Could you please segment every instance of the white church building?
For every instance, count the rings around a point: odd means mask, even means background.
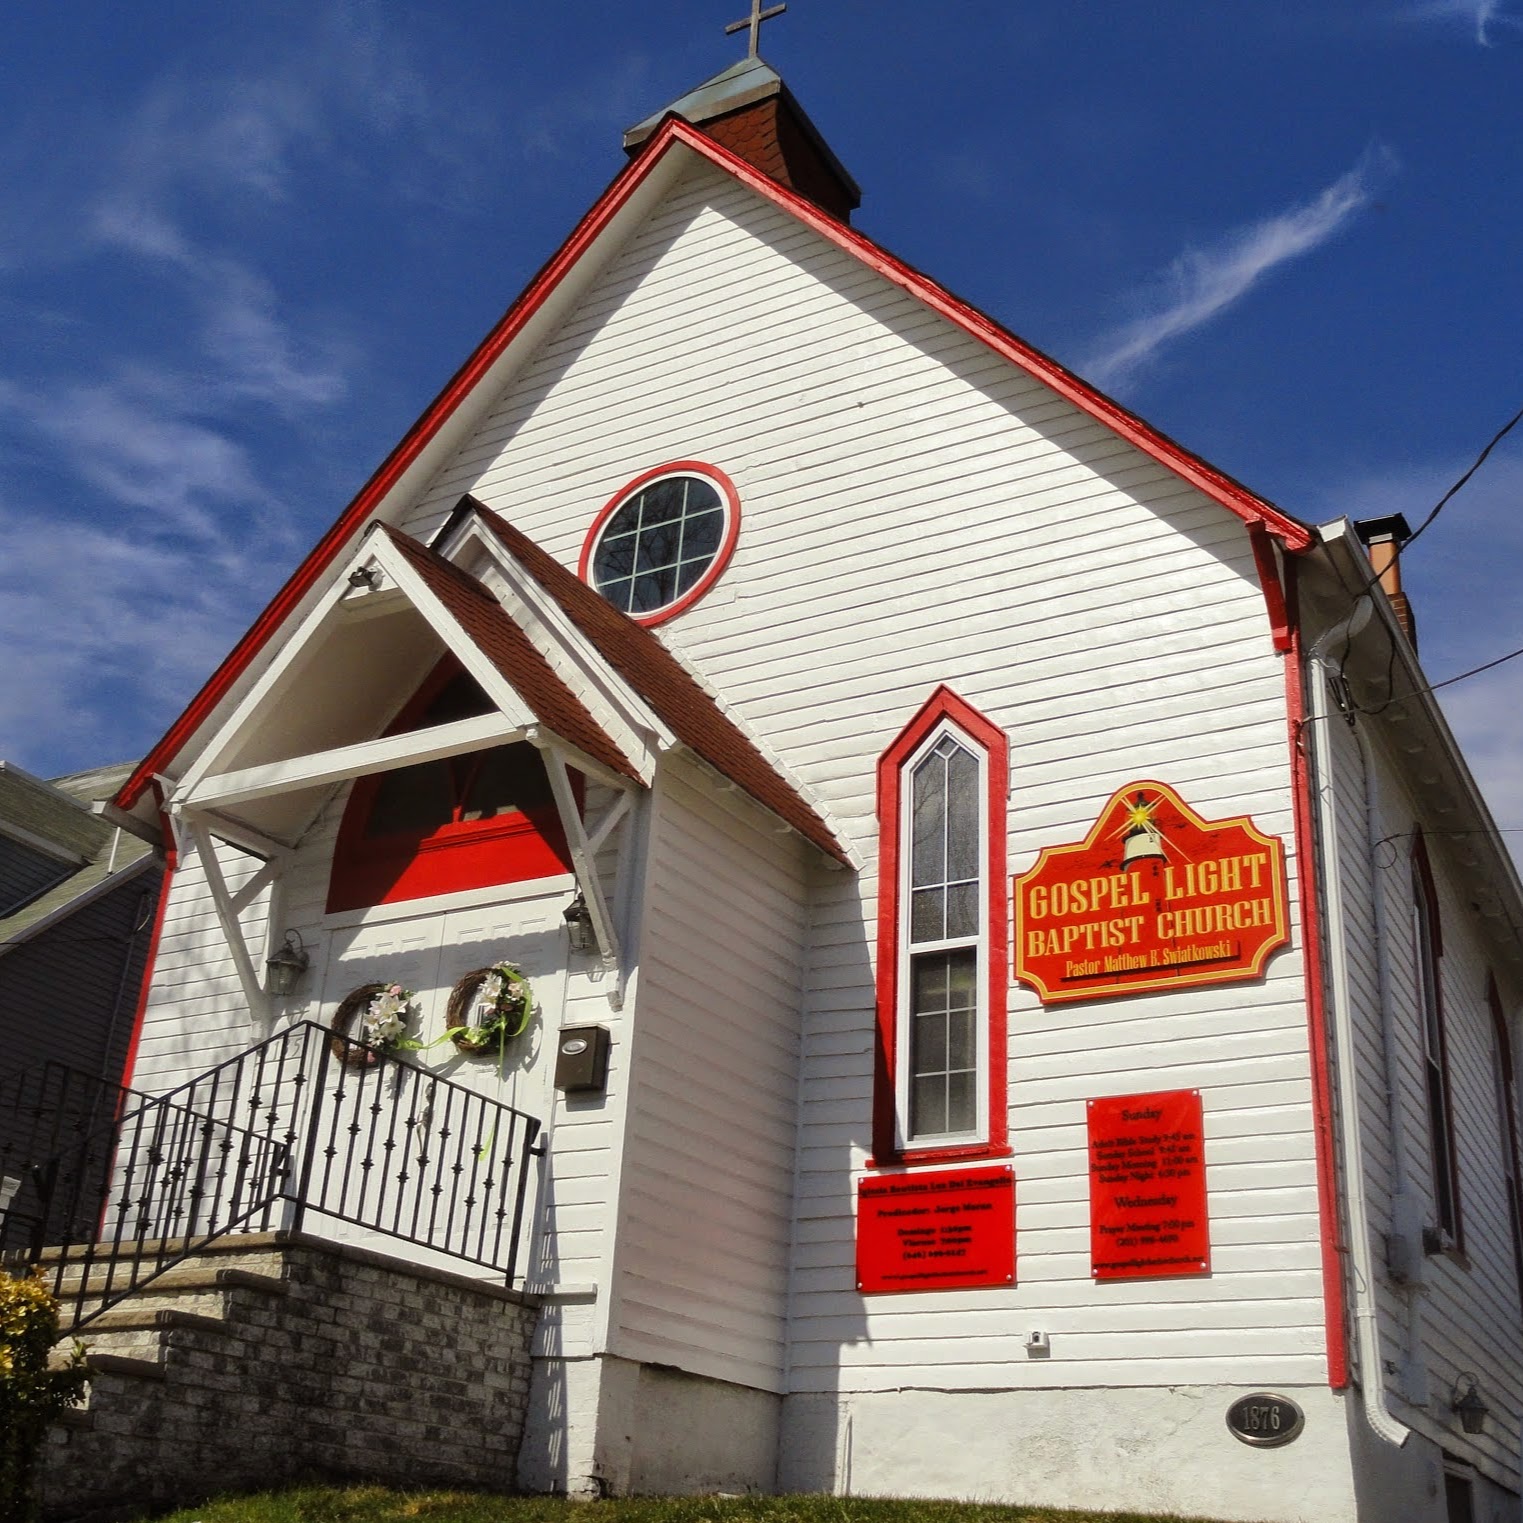
[[[1511,1034],[1523,998],[1523,888],[1415,658],[1397,557],[1401,521],[1309,526],[1212,467],[850,225],[858,190],[776,73],[754,55],[629,132],[627,165],[331,527],[117,796],[112,813],[161,831],[171,869],[125,1083],[150,1095],[184,1084],[307,1022],[355,1076],[407,1066],[539,1127],[491,1247],[463,1177],[506,1135],[480,1126],[464,1166],[458,1220],[436,1191],[354,1208],[309,1150],[302,1229],[407,1257],[509,1271],[538,1308],[521,1484],[583,1494],[751,1489],[981,1498],[1294,1523],[1519,1519],[1523,1276]],[[439,1109],[371,1122],[396,1154],[446,1126]]]

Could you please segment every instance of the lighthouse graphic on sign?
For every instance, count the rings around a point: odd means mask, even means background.
[[[1113,794],[1083,842],[1044,848],[1032,868],[1014,879],[1015,978],[1035,988],[1044,1003],[1112,997],[1174,987],[1259,978],[1270,954],[1288,940],[1283,842],[1260,831],[1247,816],[1211,821],[1200,816],[1167,784],[1144,780],[1128,784]]]

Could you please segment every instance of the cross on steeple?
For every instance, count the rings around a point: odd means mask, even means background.
[[[765,10],[762,9],[763,0],[751,0],[751,14],[749,18],[734,22],[726,26],[726,36],[745,29],[750,31],[748,57],[755,58],[759,57],[759,34],[762,23],[783,13],[787,8],[786,4],[778,4]]]

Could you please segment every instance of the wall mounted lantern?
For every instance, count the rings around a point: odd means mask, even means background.
[[[294,993],[310,964],[310,958],[298,933],[293,930],[287,930],[283,944],[267,960],[267,991],[272,997],[283,998]]]
[[[583,893],[579,890],[574,898],[566,907],[563,914],[572,950],[579,953],[595,950],[596,942],[592,921]]]
[[[1482,1434],[1490,1410],[1479,1393],[1477,1377],[1473,1373],[1463,1372],[1457,1377],[1451,1396],[1451,1409],[1460,1416],[1463,1432],[1472,1435]]]

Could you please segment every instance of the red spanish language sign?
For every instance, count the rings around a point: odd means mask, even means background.
[[[997,1166],[927,1174],[880,1175],[858,1182],[857,1289],[866,1293],[944,1289],[1008,1285],[1014,1282],[1014,1175],[1011,1166]]]
[[[1200,1274],[1210,1271],[1209,1229],[1202,1133],[1202,1101],[1198,1091],[1188,1090],[1090,1100],[1088,1104],[1092,1277],[1100,1281]]]
[[[1202,819],[1166,784],[1144,781],[1129,784],[1111,797],[1084,842],[1043,849],[1032,869],[1014,878],[1015,978],[1035,988],[1045,1004],[1124,995],[1183,985],[1213,984],[1258,977],[1271,952],[1288,941],[1283,844],[1259,831],[1247,816],[1213,821]]]

